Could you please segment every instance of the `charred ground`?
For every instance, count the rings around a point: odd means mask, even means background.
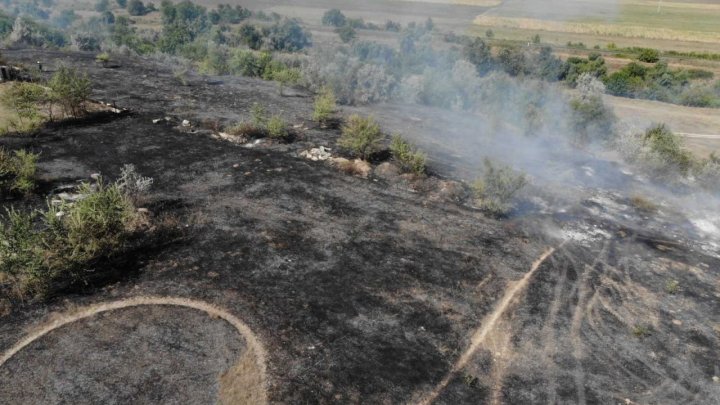
[[[321,163],[297,158],[298,151],[319,145],[334,147],[338,131],[318,129],[305,120],[312,114],[308,94],[297,90],[294,97],[281,97],[275,85],[253,79],[192,77],[189,86],[181,86],[168,67],[137,59],[122,60],[115,69],[101,68],[86,54],[14,50],[3,55],[29,64],[41,58],[51,67],[63,62],[86,69],[96,85],[95,98],[132,109],[132,115],[43,129],[33,136],[3,138],[0,142],[10,148],[28,148],[41,153],[42,190],[50,191],[98,173],[113,177],[128,162],[155,181],[146,206],[172,237],[145,241],[129,261],[114,265],[116,276],[80,293],[64,294],[46,303],[15,302],[0,326],[0,347],[4,350],[22,338],[25,330],[51,312],[66,307],[142,295],[185,297],[207,301],[228,310],[248,323],[268,351],[269,400],[284,403],[403,403],[418,400],[444,378],[476,330],[509,286],[524,275],[545,249],[565,242],[542,266],[501,318],[490,339],[438,397],[437,403],[520,403],[563,402],[712,403],[720,394],[720,336],[717,275],[720,259],[695,245],[698,235],[668,236],[663,222],[650,226],[615,195],[571,207],[563,213],[538,212],[499,222],[461,204],[439,201],[400,182],[351,177]],[[264,143],[251,148],[212,138],[213,128],[248,117],[251,104],[260,103],[298,127],[296,143]],[[28,386],[28,397],[43,397],[46,386]],[[680,287],[673,295],[666,291],[667,280],[676,280]],[[19,398],[0,384],[0,398]],[[37,196],[23,204],[40,206],[45,196]],[[151,120],[167,116],[171,122],[153,124]],[[190,129],[178,125],[185,118],[195,125]],[[3,366],[0,376],[4,380],[10,371]],[[118,367],[134,367],[131,360]]]

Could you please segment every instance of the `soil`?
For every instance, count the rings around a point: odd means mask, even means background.
[[[495,403],[683,403],[712,404],[720,395],[720,385],[712,379],[720,374],[720,294],[717,281],[720,258],[711,237],[697,232],[678,212],[666,208],[651,221],[629,206],[624,196],[598,189],[551,209],[527,209],[508,219],[492,219],[467,204],[440,199],[403,181],[392,182],[370,175],[367,180],[343,173],[325,163],[298,158],[300,151],[321,145],[334,148],[339,131],[318,128],[306,120],[312,109],[310,94],[300,90],[282,98],[274,84],[246,78],[192,76],[189,86],[181,86],[168,67],[141,59],[123,59],[117,68],[107,70],[93,63],[94,55],[31,50],[6,50],[4,57],[29,62],[42,59],[48,68],[63,62],[86,69],[95,83],[94,98],[131,109],[133,114],[43,129],[32,136],[1,138],[0,145],[39,151],[43,193],[86,179],[93,173],[114,177],[128,163],[155,180],[146,205],[155,221],[163,221],[175,237],[160,244],[154,238],[111,266],[113,276],[81,289],[66,291],[44,302],[12,302],[0,324],[0,353],[12,348],[31,331],[71,307],[81,307],[143,296],[183,298],[205,302],[243,320],[267,352],[267,396],[270,403],[409,403],[428,395],[451,373],[452,377],[436,397],[435,404]],[[190,402],[213,402],[223,378],[219,375],[242,354],[246,344],[228,325],[191,310],[149,307],[106,312],[54,330],[0,365],[0,380],[22,382],[0,390],[0,403],[20,403],[23,398],[88,402],[86,387],[103,402],[123,401],[125,390],[142,383],[144,398],[163,403],[168,394]],[[297,126],[297,139],[291,143],[263,141],[250,147],[214,138],[215,129],[248,117],[255,101]],[[151,367],[141,363],[144,345],[158,345],[146,355],[168,354],[189,363],[202,358],[203,367],[178,367],[197,388],[167,392],[175,371],[161,361]],[[454,172],[453,155],[430,155],[438,174]],[[42,206],[44,194],[28,199],[3,201],[3,205]],[[680,287],[673,295],[666,291],[667,280],[676,280]],[[102,372],[82,357],[104,359]],[[47,361],[66,361],[55,369],[42,369]],[[651,331],[638,337],[633,331],[639,324]],[[557,249],[541,263],[536,261],[553,246]],[[87,373],[97,379],[91,383],[78,377]],[[483,331],[483,339],[472,341],[477,330]],[[170,122],[151,122],[167,116]]]

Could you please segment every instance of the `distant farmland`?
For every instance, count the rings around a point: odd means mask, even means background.
[[[500,5],[492,8],[475,19],[475,24],[485,28],[498,28],[507,30],[526,31],[533,34],[540,32],[593,36],[704,43],[713,48],[720,50],[717,44],[720,40],[720,4],[713,4],[697,2],[658,2],[649,0],[589,1],[566,1],[552,0],[532,3],[516,0],[507,0]]]

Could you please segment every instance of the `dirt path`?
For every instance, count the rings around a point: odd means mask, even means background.
[[[259,340],[248,326],[238,318],[226,311],[206,302],[176,297],[134,297],[121,300],[97,304],[60,314],[57,318],[43,324],[5,352],[0,359],[0,368],[15,355],[26,347],[54,330],[69,324],[100,313],[131,307],[155,305],[166,305],[190,308],[205,312],[211,317],[223,319],[235,328],[246,341],[247,348],[238,361],[220,380],[220,395],[219,402],[226,404],[267,404],[266,379],[266,352]]]
[[[459,371],[464,368],[476,352],[484,343],[489,333],[492,332],[506,310],[517,296],[521,292],[525,289],[533,275],[545,261],[549,257],[561,246],[550,248],[541,255],[532,265],[529,271],[519,280],[508,287],[498,305],[491,313],[486,316],[481,325],[474,333],[471,339],[471,343],[456,362],[448,373],[434,389],[424,397],[418,401],[418,405],[430,405],[447,386],[455,374]]]

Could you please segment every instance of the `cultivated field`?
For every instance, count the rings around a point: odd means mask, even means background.
[[[697,49],[706,43],[705,49],[720,50],[720,5],[700,2],[662,2],[659,8],[657,2],[647,0],[555,1],[530,2],[515,0],[506,0],[501,5],[492,8],[475,19],[475,24],[484,28],[502,29],[521,32],[527,38],[538,32],[553,34],[564,34],[560,38],[575,42],[584,38],[576,36],[596,37],[603,41],[614,38],[632,38],[634,46],[653,46],[664,49],[686,50],[688,43],[698,43],[691,49]]]

